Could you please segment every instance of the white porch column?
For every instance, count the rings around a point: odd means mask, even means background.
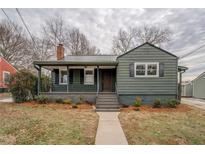
[[[99,93],[99,66],[97,66],[97,93]]]
[[[69,66],[67,66],[67,92],[69,92]]]

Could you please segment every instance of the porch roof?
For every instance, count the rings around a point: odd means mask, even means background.
[[[101,65],[111,66],[116,65],[118,64],[116,60],[117,56],[111,55],[98,55],[94,56],[67,56],[63,59],[62,60],[48,61],[34,61],[34,65],[45,66],[57,66],[74,65],[79,65],[77,66],[84,65]]]

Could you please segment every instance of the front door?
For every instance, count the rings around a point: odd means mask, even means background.
[[[113,85],[112,80],[112,70],[103,70],[102,73],[102,91],[105,92],[111,92],[112,90],[112,83]]]

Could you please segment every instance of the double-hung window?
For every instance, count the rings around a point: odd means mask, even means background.
[[[9,84],[10,80],[10,72],[4,71],[3,72],[3,81],[5,84]]]
[[[60,79],[59,77],[60,81],[60,84],[66,84],[67,82],[67,70],[60,70],[59,74],[60,72]]]
[[[86,68],[88,69],[84,69],[84,78],[85,76],[84,80],[84,84],[89,85],[94,85],[94,69],[90,68]]]
[[[135,77],[158,77],[159,75],[159,63],[157,62],[139,62],[141,63],[136,62],[134,66],[135,70],[134,68],[135,72]]]

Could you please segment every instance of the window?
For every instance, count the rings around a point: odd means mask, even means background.
[[[59,80],[60,78],[60,83],[62,84],[66,84],[67,82],[67,71],[65,70],[60,70],[60,74],[58,75],[60,75]]]
[[[143,64],[137,64],[136,67],[136,76],[144,76],[145,74],[145,66],[147,65]]]
[[[157,73],[157,64],[147,64],[147,75],[155,75],[156,77]]]
[[[5,84],[9,84],[10,78],[10,72],[4,71],[3,72],[3,81]]]
[[[159,63],[155,62],[151,63],[152,62],[148,63],[135,63],[135,77],[158,77],[159,75]]]
[[[85,77],[84,82],[84,84],[90,85],[94,85],[94,69],[85,69],[84,72],[85,76],[84,74]]]

